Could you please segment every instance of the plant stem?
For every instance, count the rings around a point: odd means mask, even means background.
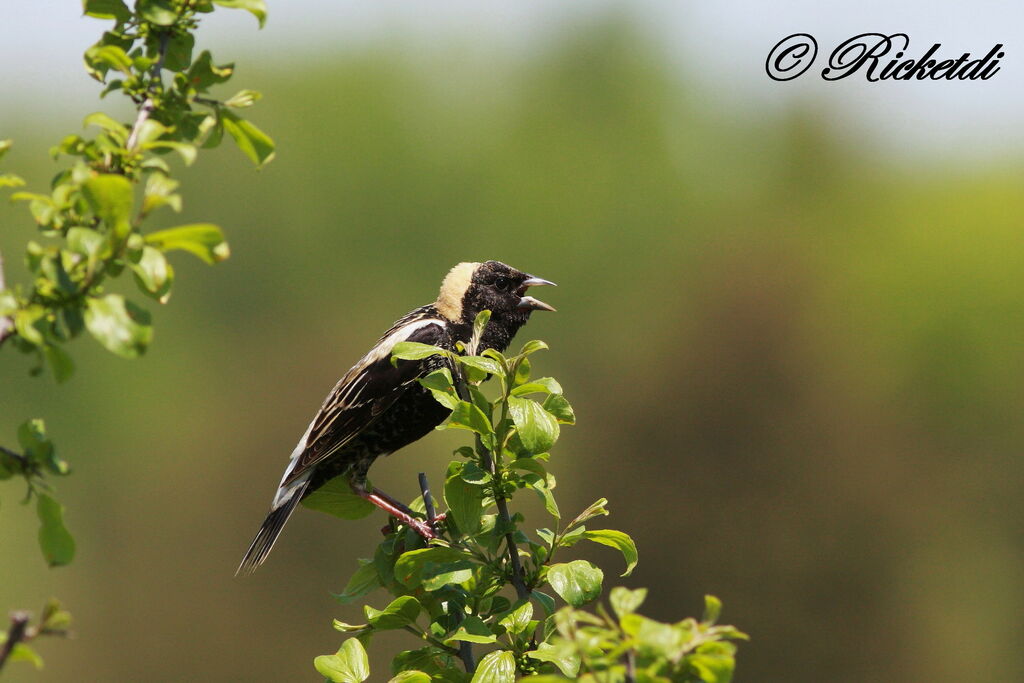
[[[635,677],[636,675],[635,670],[636,666],[635,659],[635,651],[631,649],[626,652],[626,662],[625,683],[635,683]]]
[[[13,319],[8,316],[0,317],[0,344],[2,344],[8,337],[13,335],[14,331],[14,326]],[[1,252],[0,255],[0,291],[4,290],[6,286],[3,265],[3,257]]]
[[[429,487],[426,474],[421,471],[418,475],[418,479],[424,503],[428,524],[433,527],[436,516],[436,512],[433,499]]]
[[[29,613],[24,611],[17,611],[11,614],[11,626],[7,635],[7,639],[0,650],[0,669],[2,669],[8,658],[13,651],[16,645],[22,641],[28,639],[26,636],[30,617]]]
[[[161,83],[160,73],[166,58],[169,39],[169,31],[164,31],[161,35],[158,59],[154,65],[151,74],[151,82],[149,88],[150,94],[140,107],[139,112],[126,144],[126,148],[129,152],[134,151],[138,141],[138,136],[142,126],[149,118],[155,108],[155,104],[152,94],[155,89],[156,84]]]
[[[490,451],[484,447],[480,437],[477,433],[475,441],[477,451],[481,456],[485,471],[490,472],[496,484],[495,493],[495,501],[498,511],[498,518],[504,527],[511,528],[512,523],[506,500],[500,489],[501,484],[495,461]],[[517,548],[512,531],[508,531],[505,535],[506,544],[512,573],[511,581],[515,589],[519,600],[529,599],[530,592],[526,587]],[[463,373],[458,371],[457,390],[459,395],[462,400],[472,403],[472,399]]]

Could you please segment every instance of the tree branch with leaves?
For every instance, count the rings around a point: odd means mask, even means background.
[[[169,300],[175,275],[166,254],[180,249],[211,265],[226,259],[230,252],[221,228],[210,223],[193,223],[155,231],[145,230],[151,216],[163,207],[180,213],[183,203],[168,155],[177,155],[186,167],[195,162],[199,149],[218,146],[225,131],[258,167],[274,158],[273,140],[237,113],[260,98],[257,92],[245,89],[223,100],[211,92],[232,78],[234,65],[216,63],[208,50],[195,55],[195,34],[203,17],[220,7],[245,9],[257,18],[261,28],[266,18],[265,0],[137,0],[131,8],[122,0],[83,0],[85,16],[112,22],[83,56],[86,72],[103,85],[101,96],[118,94],[130,100],[136,112],[133,121],[122,122],[101,111],[87,115],[83,125],[94,132],[68,135],[50,150],[54,158],[67,160],[45,191],[15,190],[10,199],[27,204],[40,236],[27,244],[25,259],[31,280],[16,284],[7,280],[0,256],[0,349],[12,348],[35,360],[31,372],[39,375],[47,367],[59,384],[70,379],[75,366],[65,346],[85,331],[116,355],[133,359],[146,351],[153,337],[150,313],[126,296],[108,291],[109,282],[129,274],[141,294],[161,305]],[[55,498],[51,477],[69,474],[69,465],[58,457],[41,418],[26,420],[17,432],[18,448],[0,446],[0,480],[20,478],[26,486],[25,503],[35,500],[40,526],[39,540],[44,557],[51,567],[72,562],[76,546],[63,521],[63,508]],[[33,637],[58,632],[46,626],[49,613],[67,615],[59,606],[46,608],[40,627],[25,625],[9,630],[0,668]],[[0,174],[0,188],[22,188],[26,182],[14,173]],[[0,160],[10,150],[12,142],[0,140]]]
[[[621,681],[728,683],[735,665],[735,640],[747,637],[732,626],[716,625],[721,605],[715,597],[707,596],[703,618],[664,624],[637,613],[648,591],[615,587],[609,593],[610,609],[597,602],[603,591],[604,572],[588,560],[561,558],[575,545],[585,540],[618,549],[626,562],[625,577],[638,565],[638,551],[630,536],[619,530],[587,528],[594,520],[609,513],[603,497],[566,522],[555,499],[555,478],[548,469],[561,426],[575,424],[575,413],[554,377],[532,378],[531,355],[548,347],[541,341],[530,341],[513,357],[489,349],[477,357],[472,340],[460,354],[413,342],[396,343],[392,359],[412,360],[443,354],[455,371],[439,369],[420,381],[452,414],[440,428],[471,431],[475,445],[459,447],[447,469],[443,491],[446,510],[439,537],[428,542],[407,526],[394,524],[371,556],[363,560],[337,600],[347,605],[380,588],[394,596],[384,609],[364,606],[362,623],[333,622],[335,628],[349,636],[336,654],[317,656],[314,666],[328,681],[350,683],[370,679],[366,647],[377,632],[403,630],[421,640],[417,648],[399,652],[392,660],[391,682],[511,683],[520,679],[535,681]],[[311,494],[303,504],[348,519],[369,515],[374,508],[347,490],[342,477]],[[527,530],[523,514],[509,510],[518,491],[532,490],[541,500],[552,526]],[[433,521],[422,496],[409,506]],[[476,320],[474,340],[480,337],[489,317],[486,311]],[[487,649],[478,661],[474,648]],[[482,382],[494,378],[487,393]]]

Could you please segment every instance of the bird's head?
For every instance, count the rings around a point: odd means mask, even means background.
[[[553,307],[526,294],[529,287],[555,284],[518,270],[500,262],[491,260],[481,263],[472,262],[460,263],[451,270],[443,281],[436,305],[440,313],[453,322],[471,324],[481,310],[491,310],[492,320],[510,326],[512,335],[527,319],[533,310],[555,311]]]

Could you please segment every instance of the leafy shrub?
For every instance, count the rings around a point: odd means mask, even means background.
[[[599,603],[605,572],[587,560],[566,558],[567,550],[586,540],[619,549],[625,561],[625,577],[637,566],[638,554],[633,540],[623,531],[587,527],[609,511],[603,497],[566,522],[554,497],[555,479],[547,468],[562,425],[575,424],[575,414],[554,377],[531,378],[531,355],[548,347],[541,341],[529,341],[511,358],[493,350],[473,353],[490,313],[485,311],[476,321],[474,337],[462,356],[428,345],[406,342],[396,345],[392,358],[411,360],[445,354],[450,365],[420,380],[452,414],[439,429],[460,429],[473,433],[474,445],[459,447],[447,469],[443,490],[447,513],[437,520],[428,488],[410,507],[438,528],[439,538],[427,542],[411,528],[393,522],[371,558],[362,559],[338,600],[346,605],[381,587],[395,598],[381,610],[366,604],[362,623],[333,622],[336,629],[349,635],[336,654],[317,656],[314,667],[331,682],[362,682],[370,677],[366,647],[376,632],[404,629],[422,642],[418,648],[400,652],[392,659],[392,682],[416,683],[431,681],[503,683],[521,678],[536,681],[564,680],[726,683],[733,676],[735,640],[747,637],[733,626],[716,626],[721,604],[708,595],[703,618],[667,624],[637,614],[647,591],[615,587],[609,593],[610,609]],[[349,492],[341,477],[307,500],[307,506],[350,519],[370,514],[372,506]],[[523,489],[539,495],[552,522],[531,535],[523,530],[524,515],[509,512],[509,502]],[[494,398],[486,396],[481,382],[496,377]],[[478,662],[473,647],[489,649]]]

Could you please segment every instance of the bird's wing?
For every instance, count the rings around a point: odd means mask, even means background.
[[[398,361],[397,366],[391,364],[391,350],[399,341],[410,341],[434,345],[444,343],[446,333],[443,321],[418,309],[396,323],[364,357],[346,373],[328,396],[296,452],[282,486],[294,481],[347,444],[396,401],[412,383],[426,374],[426,365],[421,361]]]

